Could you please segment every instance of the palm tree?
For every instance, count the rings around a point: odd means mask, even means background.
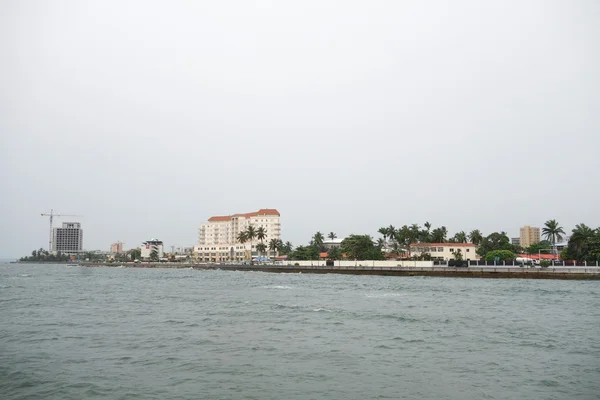
[[[246,229],[245,233],[247,239],[250,243],[250,260],[252,260],[252,253],[253,239],[257,237],[257,231],[254,227],[254,226],[250,224]]]
[[[236,237],[236,238],[239,243],[243,245],[244,244],[248,241],[248,239],[246,231],[240,231]]]
[[[289,255],[293,250],[293,246],[291,242],[289,241],[287,241],[282,247],[285,252],[285,253]]]
[[[556,242],[562,240],[562,237],[565,233],[563,229],[556,220],[552,219],[547,221],[544,228],[542,229],[542,233],[545,238],[549,240],[552,244],[553,248],[555,248]]]
[[[478,245],[482,242],[483,238],[483,236],[481,232],[477,229],[473,230],[472,230],[469,235],[469,239],[472,244]]]
[[[281,248],[283,244],[281,240],[279,239],[274,238],[269,241],[269,250],[273,252],[275,255],[276,257],[276,251],[280,249]]]
[[[392,225],[390,225],[387,229],[387,236],[390,240],[392,242],[396,240],[396,237],[398,233],[398,230]]]
[[[337,236],[334,232],[331,232],[328,234],[328,238],[332,241],[337,238]]]
[[[447,229],[445,226],[443,226],[440,228],[442,235],[442,242],[445,242],[447,237],[448,230]]]
[[[426,229],[421,230],[419,237],[419,241],[424,242],[431,242],[430,233],[431,226],[432,226],[430,222],[426,221],[424,224],[424,228]]]
[[[467,241],[467,236],[465,232],[464,231],[460,231],[454,235],[454,239],[456,243],[466,243]]]
[[[596,234],[596,230],[593,229],[582,223],[577,225],[572,231],[572,234],[569,241],[569,249],[573,250],[578,259],[580,259],[582,254],[587,246],[588,241],[594,238]]]
[[[259,242],[256,247],[258,254],[259,257],[264,253],[267,247],[263,242]]]
[[[320,250],[322,249],[324,238],[323,234],[319,231],[317,232],[316,232],[312,239],[314,245]]]
[[[436,243],[441,243],[445,242],[444,232],[440,229],[442,228],[436,228],[432,230],[431,235],[431,242]]]
[[[267,231],[262,226],[257,229],[256,234],[257,239],[261,241],[261,242],[265,239],[267,235]]]
[[[383,236],[383,240],[387,242],[388,232],[388,228],[386,227],[381,227],[380,229],[379,227],[378,233],[379,233]]]

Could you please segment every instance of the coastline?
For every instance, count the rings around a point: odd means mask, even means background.
[[[142,263],[133,264],[101,263],[84,262],[77,264],[84,267],[142,268],[167,268],[205,270],[250,271],[277,273],[337,274],[366,275],[395,276],[418,276],[441,277],[469,278],[504,279],[549,279],[572,280],[600,280],[600,267],[587,267],[531,268],[509,267],[466,267],[462,268],[450,267],[338,267],[312,266],[276,265],[247,265],[239,264],[231,265],[209,264]]]

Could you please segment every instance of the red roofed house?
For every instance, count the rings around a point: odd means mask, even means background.
[[[242,244],[237,241],[238,234],[246,229],[251,224],[257,229],[262,226],[266,231],[266,237],[263,242],[268,246],[270,239],[281,239],[280,213],[275,209],[261,209],[255,212],[222,216],[214,216],[209,218],[207,223],[201,224],[199,230],[198,244],[193,248],[198,257],[199,261],[208,262],[237,261],[247,260],[251,251],[253,256],[257,256],[256,245],[260,242],[255,238],[252,242],[252,250],[249,242]]]

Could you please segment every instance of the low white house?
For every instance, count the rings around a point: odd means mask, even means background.
[[[434,260],[450,260],[455,258],[455,253],[460,250],[463,260],[478,260],[481,258],[476,254],[477,246],[471,243],[414,243],[410,245],[411,256],[419,256],[425,253],[429,253]]]
[[[152,239],[142,243],[140,248],[141,252],[141,259],[149,259],[151,254],[153,250],[156,250],[160,259],[164,256],[163,242],[157,239]]]

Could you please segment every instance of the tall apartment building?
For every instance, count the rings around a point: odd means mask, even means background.
[[[533,244],[540,242],[540,228],[528,226],[520,227],[520,247],[526,248]]]
[[[262,241],[267,245],[273,239],[281,239],[280,213],[275,209],[262,209],[256,212],[223,216],[214,216],[208,219],[207,223],[201,224],[199,230],[198,243],[193,250],[200,261],[209,262],[216,262],[228,260],[241,261],[248,258],[249,254],[256,255],[256,245],[260,242],[255,238],[252,242],[240,243],[236,239],[239,233],[246,230],[250,224],[257,229],[262,226],[266,232],[266,238]]]
[[[81,224],[76,222],[64,222],[60,228],[53,228],[52,245],[52,251],[55,253],[59,251],[64,254],[76,254],[81,252],[83,248],[82,243],[83,230],[81,228]]]

